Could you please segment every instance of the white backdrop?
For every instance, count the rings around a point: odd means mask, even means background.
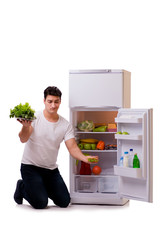
[[[126,239],[132,239],[144,237],[152,237],[153,232],[158,231],[154,219],[160,212],[160,190],[159,186],[160,178],[159,173],[160,165],[159,142],[158,138],[160,130],[159,123],[160,112],[159,107],[160,98],[159,89],[160,73],[159,68],[160,44],[159,25],[160,18],[158,0],[136,0],[132,1],[122,0],[96,0],[67,0],[51,1],[34,0],[30,1],[16,0],[0,0],[0,75],[1,87],[0,96],[1,112],[0,125],[1,147],[0,202],[2,229],[0,233],[5,240],[11,236],[20,239],[52,237],[59,235],[60,240],[64,233],[72,239],[90,238],[95,239],[107,236],[111,239],[122,236]],[[33,210],[26,205],[16,206],[12,198],[16,182],[20,175],[19,168],[24,145],[19,142],[18,133],[21,127],[15,119],[9,119],[9,110],[19,103],[29,102],[34,109],[38,110],[43,109],[43,90],[50,85],[54,85],[60,88],[63,94],[61,107],[59,113],[69,120],[68,95],[68,85],[69,69],[124,69],[132,72],[132,108],[154,108],[154,204],[132,201],[124,207],[92,206],[73,206],[65,210],[54,208],[39,211]],[[63,142],[59,153],[58,162],[62,175],[69,186],[69,168],[68,153]],[[91,87],[88,91],[92,91]]]

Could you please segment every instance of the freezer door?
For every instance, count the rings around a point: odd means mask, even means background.
[[[117,131],[124,132],[128,132],[129,135],[116,134],[115,137],[117,140],[117,166],[114,166],[114,173],[119,176],[119,192],[120,196],[125,198],[132,199],[140,200],[148,202],[153,202],[153,191],[152,193],[153,186],[153,149],[153,122],[152,124],[153,113],[152,109],[119,109],[117,118],[115,120],[117,123]],[[119,166],[119,159],[123,155],[125,151],[129,151],[130,148],[133,148],[133,152],[137,154],[139,158],[140,162],[140,168],[136,168]]]
[[[85,71],[70,71],[69,76],[69,104],[70,108],[79,107],[100,107],[104,106],[119,107],[119,108],[126,107],[130,107],[130,73],[126,71],[111,71],[113,70],[107,71],[103,70],[95,71],[87,70]]]

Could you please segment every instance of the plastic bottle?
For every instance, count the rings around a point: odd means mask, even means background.
[[[140,162],[138,157],[137,154],[134,154],[133,164],[133,168],[140,168]]]
[[[128,165],[129,161],[129,157],[128,152],[124,152],[123,166],[126,167],[130,166]]]
[[[119,166],[123,166],[123,155],[120,159]]]
[[[133,149],[130,149],[129,154],[129,167],[133,168],[133,157],[134,159]]]

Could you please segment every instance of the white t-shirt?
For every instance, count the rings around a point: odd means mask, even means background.
[[[43,111],[35,114],[37,119],[32,122],[33,131],[28,141],[26,142],[22,159],[22,163],[25,164],[29,164],[37,166],[44,168],[51,169],[51,170],[57,168],[57,164],[56,164],[58,152],[60,145],[60,144],[63,140],[65,141],[69,139],[74,138],[74,132],[71,124],[65,119],[61,116],[59,114],[59,118],[57,122],[53,123],[54,122],[49,122],[44,116]]]

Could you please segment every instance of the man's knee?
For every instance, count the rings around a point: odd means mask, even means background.
[[[62,208],[67,208],[69,206],[71,198],[70,197],[69,195],[67,198],[59,200],[58,202],[55,202],[56,205]]]
[[[48,203],[48,199],[37,199],[37,200],[32,202],[31,204],[33,208],[38,209],[43,209],[47,207]]]

